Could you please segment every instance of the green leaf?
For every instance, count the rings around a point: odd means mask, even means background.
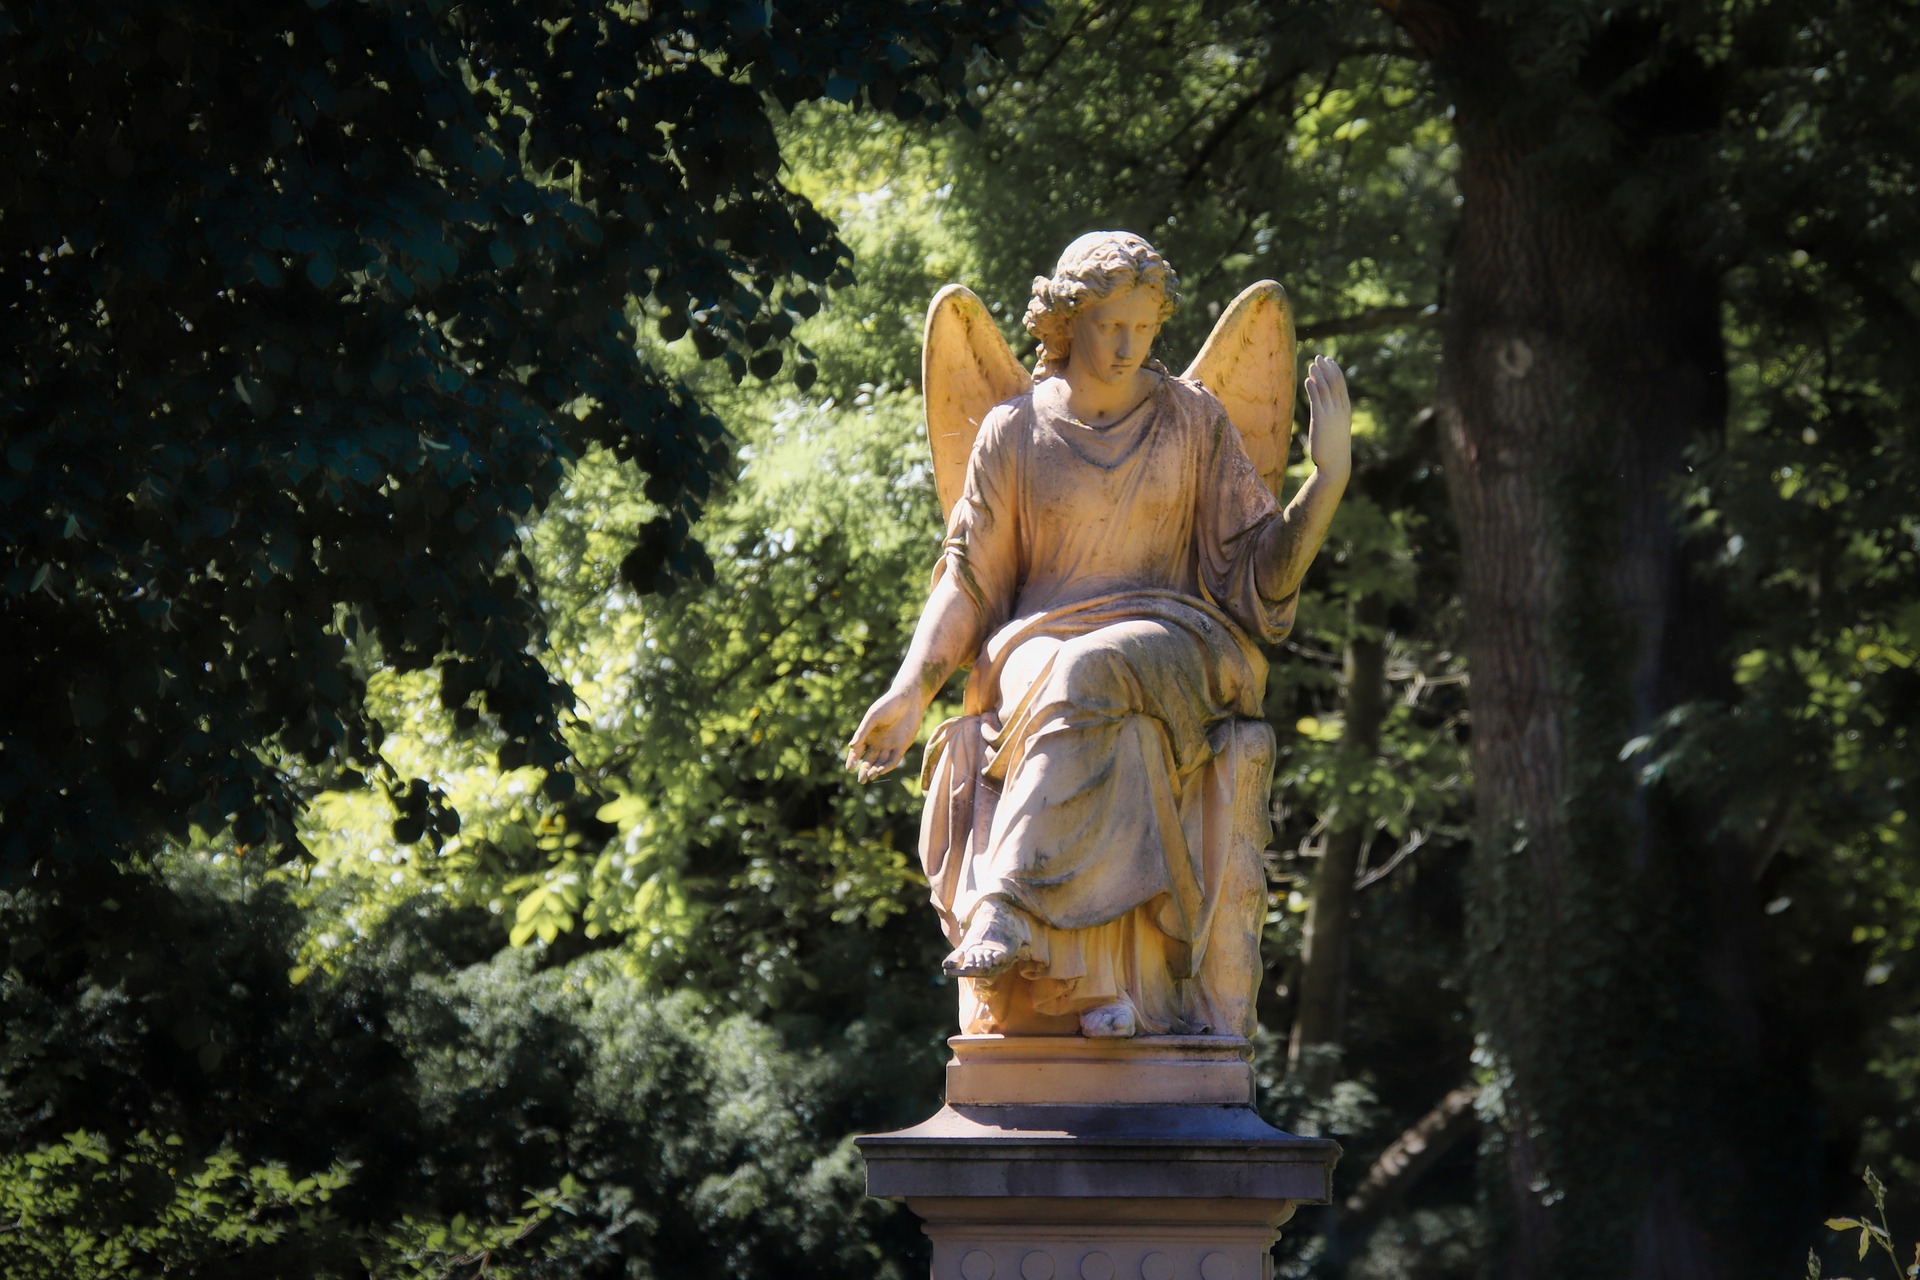
[[[247,263],[255,279],[268,287],[279,287],[284,281],[284,273],[279,264],[265,254],[256,252],[248,256]]]

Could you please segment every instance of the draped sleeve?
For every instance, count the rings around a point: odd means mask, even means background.
[[[1269,598],[1259,589],[1255,554],[1262,529],[1281,516],[1277,499],[1262,481],[1246,451],[1239,432],[1212,395],[1202,392],[1201,410],[1208,418],[1202,439],[1196,529],[1200,575],[1206,594],[1253,638],[1270,644],[1282,641],[1292,628],[1298,600],[1298,588],[1278,600]]]
[[[1018,542],[1021,408],[1031,403],[1028,396],[994,408],[983,421],[967,466],[963,490],[949,517],[942,551],[932,576],[935,584],[950,575],[976,606],[983,624],[983,637],[995,633],[1011,616],[1019,581]]]

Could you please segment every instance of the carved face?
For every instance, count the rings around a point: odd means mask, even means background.
[[[1163,292],[1154,285],[1128,286],[1081,310],[1073,319],[1069,361],[1073,373],[1108,383],[1120,383],[1132,378],[1148,358],[1154,340],[1161,326]]]

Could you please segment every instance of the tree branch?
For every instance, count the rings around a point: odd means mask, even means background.
[[[1474,1106],[1478,1093],[1478,1086],[1469,1084],[1450,1091],[1441,1102],[1385,1149],[1343,1205],[1338,1227],[1343,1248],[1352,1250],[1434,1165],[1451,1149],[1477,1129],[1480,1120]]]
[[[1359,878],[1353,889],[1356,893],[1369,887],[1390,874],[1409,857],[1424,845],[1428,837],[1425,831],[1415,830],[1402,842],[1388,861],[1377,869],[1367,870]]]
[[[1437,303],[1422,305],[1379,307],[1369,308],[1351,315],[1323,320],[1297,326],[1296,334],[1299,339],[1313,339],[1397,328],[1427,327],[1439,323],[1442,313]]]
[[[1256,108],[1292,84],[1292,77],[1275,77],[1250,94],[1227,113],[1197,150],[1180,182],[1181,190],[1189,187],[1196,181],[1214,155],[1233,133]]]
[[[1025,78],[1031,82],[1042,81],[1061,55],[1079,36],[1083,27],[1100,12],[1098,8],[1090,5],[1083,8],[1047,54],[1036,64],[1023,73]]]
[[[1364,804],[1341,804],[1334,809],[1333,820],[1314,879],[1301,950],[1300,992],[1288,1048],[1287,1067],[1313,1097],[1325,1096],[1334,1083],[1339,1047],[1343,1044],[1357,871],[1373,832],[1373,821]],[[1352,632],[1343,660],[1345,726],[1337,756],[1338,773],[1349,777],[1369,766],[1377,754],[1388,701],[1384,679],[1386,602],[1378,593],[1362,596],[1351,605]]]

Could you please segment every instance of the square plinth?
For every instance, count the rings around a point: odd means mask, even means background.
[[[946,1101],[951,1105],[1113,1105],[1118,1104],[1251,1105],[1254,1085],[1249,1041],[1238,1037],[1180,1036],[1092,1039],[1079,1036],[960,1035],[948,1039],[954,1055],[946,1071]]]

